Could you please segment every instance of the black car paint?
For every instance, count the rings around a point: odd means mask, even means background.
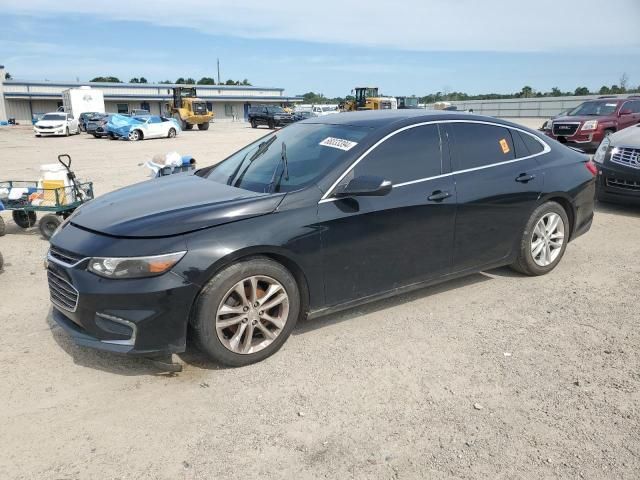
[[[48,265],[77,288],[81,297],[76,313],[54,308],[54,318],[81,344],[114,352],[144,355],[181,352],[185,349],[187,328],[193,305],[201,289],[217,271],[239,259],[255,255],[267,255],[286,265],[301,286],[303,309],[312,317],[484,269],[508,264],[514,261],[521,232],[533,208],[549,198],[561,202],[569,211],[572,239],[588,230],[593,216],[594,178],[582,164],[586,158],[554,141],[527,130],[551,146],[549,153],[513,163],[461,174],[452,172],[448,139],[442,149],[443,175],[400,188],[383,197],[321,199],[349,166],[382,139],[399,129],[421,122],[441,122],[442,133],[448,130],[446,121],[490,122],[510,128],[526,130],[509,122],[464,114],[405,110],[398,112],[358,112],[313,119],[306,123],[352,122],[371,129],[371,134],[345,155],[342,162],[316,184],[287,194],[265,195],[213,183],[194,175],[180,174],[130,187],[106,195],[82,207],[51,240],[52,247],[67,250],[81,257],[140,256],[182,251],[189,252],[171,271],[158,277],[130,280],[103,279],[85,270],[87,259],[70,269],[50,261]],[[97,323],[96,311],[125,318],[139,325],[134,347],[103,342],[122,338],[102,330]],[[537,180],[526,185],[515,180],[522,172],[534,173]],[[451,193],[442,200],[428,200],[437,190]],[[510,235],[498,235],[502,226]]]
[[[627,203],[640,204],[640,170],[611,161],[612,147],[609,147],[606,153],[602,164],[595,163],[598,171],[597,180],[597,195],[599,200],[617,203]],[[615,181],[629,182],[636,187],[616,185]]]

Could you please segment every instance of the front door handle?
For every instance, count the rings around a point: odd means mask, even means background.
[[[526,183],[534,179],[535,179],[535,175],[530,175],[525,173],[521,173],[517,178],[516,176],[515,181],[522,183]]]
[[[436,190],[429,197],[428,195],[428,200],[431,201],[437,201],[435,202],[441,201],[451,196],[451,194],[450,193],[446,191]]]

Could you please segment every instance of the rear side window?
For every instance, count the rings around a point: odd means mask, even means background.
[[[425,125],[417,127],[410,128],[395,135],[386,140],[372,151],[360,162],[354,167],[353,176],[368,175],[378,176],[397,184],[442,174],[441,157],[441,145],[438,127],[434,125]]]
[[[451,123],[451,129],[453,138],[452,155],[454,170],[463,170],[475,168],[515,159],[515,151],[510,133],[507,128],[491,125],[472,123]]]
[[[544,149],[544,148],[540,141],[537,140],[530,135],[522,132],[512,131],[514,134],[518,134],[525,144],[526,145],[530,155],[540,154]]]

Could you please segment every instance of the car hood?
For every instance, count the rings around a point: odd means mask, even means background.
[[[253,192],[214,182],[192,174],[176,174],[144,182],[109,193],[89,202],[76,211],[70,222],[78,227],[113,236],[133,238],[158,237],[172,236],[270,213],[274,211],[283,198],[285,194],[270,194]]]
[[[622,146],[629,147],[640,148],[640,126],[632,126],[619,131],[613,134],[610,138],[613,146]]]

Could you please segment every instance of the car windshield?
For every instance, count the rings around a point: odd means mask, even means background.
[[[272,106],[274,107],[267,107],[267,111],[270,113],[282,113],[285,111],[281,108],[283,107],[276,106]]]
[[[324,107],[321,109],[325,112],[328,112],[335,111],[335,108],[333,107]]]
[[[213,181],[256,192],[280,192],[293,191],[315,182],[340,162],[348,150],[357,145],[369,132],[369,128],[344,125],[312,124],[294,124],[268,135],[249,145],[217,165],[204,176]]]
[[[43,120],[55,120],[62,121],[66,120],[66,116],[62,114],[46,114],[40,119]]]
[[[585,102],[574,109],[567,114],[570,116],[600,116],[609,115],[615,112],[617,106],[617,102],[599,101],[593,101],[591,102]]]

